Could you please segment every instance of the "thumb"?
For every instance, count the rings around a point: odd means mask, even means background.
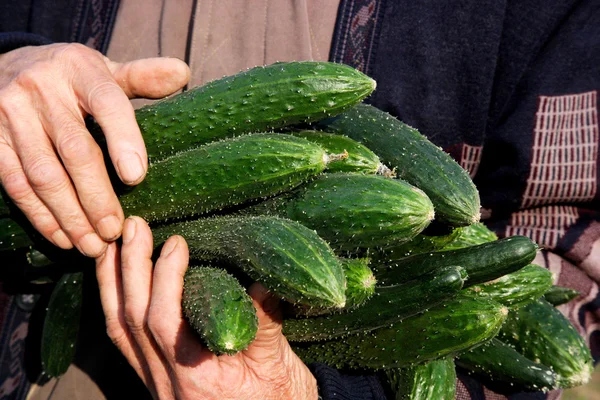
[[[180,89],[187,84],[190,78],[190,70],[186,63],[176,58],[163,58],[154,58],[140,59],[125,63],[118,63],[110,61],[106,57],[105,61],[115,80],[124,91],[129,98],[138,98],[136,97],[156,99],[164,97],[173,93]]]
[[[247,355],[259,357],[268,357],[270,354],[279,352],[282,342],[284,338],[282,334],[282,315],[279,298],[274,295],[259,283],[254,283],[248,290],[249,295],[253,298],[253,302],[256,309],[256,313],[258,320],[258,330],[255,339],[246,351]]]

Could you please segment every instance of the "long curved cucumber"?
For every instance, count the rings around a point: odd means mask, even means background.
[[[494,302],[466,297],[459,295],[455,298],[432,308],[425,312],[406,319],[399,323],[367,333],[324,342],[293,344],[294,351],[306,362],[320,362],[338,368],[348,367],[353,368],[383,369],[410,366],[454,355],[460,353],[489,340],[497,334],[508,313],[507,308]]]
[[[423,190],[433,202],[438,220],[453,226],[463,226],[478,222],[480,218],[480,200],[478,192],[467,172],[445,152],[431,142],[417,130],[405,124],[387,113],[367,104],[360,104],[335,117],[320,121],[316,125],[319,129],[345,135],[362,143],[378,155],[388,167],[395,169],[398,177]]]
[[[260,282],[268,289],[292,303],[299,303],[315,307],[342,308],[345,304],[345,281],[342,267],[328,244],[313,231],[293,221],[272,217],[256,217],[222,216],[163,226],[153,230],[155,241],[158,245],[174,234],[182,235],[187,241],[191,260],[225,263],[241,269],[253,279]]]

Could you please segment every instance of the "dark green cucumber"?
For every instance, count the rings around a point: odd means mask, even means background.
[[[482,283],[468,288],[475,296],[488,298],[504,305],[510,308],[515,308],[531,302],[538,299],[543,296],[552,285],[553,281],[553,275],[549,270],[538,265],[530,264],[514,272],[505,275],[492,281]]]
[[[456,364],[488,382],[492,382],[496,385],[507,387],[512,391],[547,391],[557,388],[557,376],[551,369],[541,364],[532,361],[518,352],[512,347],[494,337],[491,341],[461,354],[456,359]]]
[[[384,261],[378,261],[379,265],[375,265],[375,259],[372,264],[377,280],[383,285],[391,285],[413,279],[422,274],[445,265],[461,265],[466,269],[468,276],[466,287],[496,279],[504,275],[518,270],[530,263],[535,257],[538,247],[535,243],[525,236],[514,236],[496,241],[461,249],[418,254],[400,259]]]
[[[64,274],[53,290],[47,309],[42,332],[41,353],[42,366],[44,373],[51,377],[58,377],[64,374],[73,360],[80,324],[83,290],[83,272]]]
[[[447,245],[453,241],[458,237],[460,228],[456,228],[450,233],[446,235],[431,236],[423,234],[419,234],[409,241],[401,243],[396,243],[385,248],[375,249],[370,249],[370,256],[377,264],[386,261],[400,259],[412,255],[431,252],[440,251]]]
[[[446,153],[413,128],[405,124],[387,113],[367,104],[359,104],[336,117],[318,122],[317,127],[326,131],[345,135],[362,143],[378,155],[388,167],[395,169],[398,177],[423,190],[433,202],[438,220],[453,226],[465,226],[480,220],[480,201],[478,192],[467,172]]]
[[[443,248],[445,250],[453,250],[498,240],[497,235],[483,224],[480,222],[467,226],[456,229],[457,237]]]
[[[203,266],[189,267],[185,275],[182,299],[182,306],[183,312],[190,324],[203,339],[209,349],[217,354],[234,354],[247,348],[254,339],[258,328],[258,322],[255,309],[251,298],[237,280],[223,269]]]
[[[8,217],[0,218],[0,251],[15,250],[21,248],[27,247],[33,244],[33,242],[25,230],[15,221]]]
[[[319,145],[331,154],[341,154],[347,151],[348,157],[341,161],[331,165],[328,170],[330,172],[346,172],[382,175],[388,177],[396,176],[394,172],[382,164],[378,156],[364,145],[344,135],[335,134],[314,130],[304,130],[296,132],[290,132],[292,135],[304,138]]]
[[[457,295],[463,286],[464,278],[464,270],[460,267],[446,267],[428,274],[416,280],[400,285],[376,288],[375,295],[363,305],[346,313],[339,313],[307,318],[293,319],[286,319],[283,323],[283,332],[287,339],[293,342],[326,340],[358,333],[365,333],[383,327],[389,326],[434,306]]]
[[[456,369],[452,358],[446,358],[444,359],[436,360],[423,364],[405,368],[394,368],[385,370],[386,377],[395,395],[395,400],[454,400],[456,392]]]
[[[402,181],[379,176],[342,173],[322,175],[290,194],[261,203],[243,212],[258,214],[276,215],[297,221],[314,230],[336,249],[353,251],[358,248],[366,249],[410,240],[424,229],[434,217],[433,207],[427,196],[420,190]]]
[[[313,121],[337,114],[359,102],[375,89],[375,81],[356,70],[345,65],[323,62],[292,62],[274,64],[264,67],[258,67],[214,81],[139,109],[135,113],[146,147],[150,161],[154,162],[179,152],[213,141],[246,133],[266,131],[293,124]],[[99,142],[103,143],[103,135],[97,124],[88,127]]]
[[[559,388],[569,388],[585,384],[590,380],[593,369],[593,362],[591,354],[585,340],[562,313],[545,300],[540,299],[511,312],[500,332],[499,339],[512,346],[521,354],[533,361],[551,368],[557,375],[557,383]]]
[[[569,302],[579,296],[581,293],[573,289],[565,287],[557,286],[551,286],[548,290],[544,295],[544,299],[554,306],[558,306]]]
[[[216,142],[178,154],[160,162],[151,165],[145,180],[128,193],[119,197],[124,211],[127,215],[136,215],[144,218],[149,222],[177,217],[187,217],[221,209],[227,206],[236,205],[253,199],[262,198],[286,191],[321,173],[328,163],[328,157],[324,150],[317,145],[304,139],[282,134],[255,134]]]
[[[155,243],[161,243],[174,234],[182,235],[188,242],[191,259],[199,261],[216,261],[230,264],[243,270],[253,279],[260,282],[268,289],[292,303],[300,303],[315,307],[343,307],[345,303],[345,280],[341,265],[329,246],[313,231],[293,221],[272,217],[256,217],[222,216],[163,226],[153,230]]]
[[[391,326],[364,334],[346,337],[342,339],[325,342],[294,344],[294,351],[306,362],[320,362],[338,368],[348,367],[355,368],[383,369],[410,366],[454,355],[460,353],[489,340],[497,334],[508,313],[507,308],[491,301],[466,297],[460,295],[456,298],[443,303],[421,314],[416,315]]]

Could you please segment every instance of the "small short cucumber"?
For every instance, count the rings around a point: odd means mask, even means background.
[[[460,265],[466,269],[468,276],[466,287],[496,279],[504,275],[518,270],[532,262],[538,250],[538,246],[528,238],[523,236],[514,236],[491,242],[455,250],[434,252],[418,254],[400,259],[384,261],[376,261],[380,264],[375,266],[376,260],[373,261],[376,278],[383,285],[391,285],[412,279],[424,273],[445,265]]]
[[[581,293],[573,289],[565,287],[557,286],[551,286],[548,290],[544,295],[544,299],[554,306],[558,306],[569,302],[579,296]]]
[[[461,354],[456,359],[456,364],[488,382],[493,381],[495,385],[506,387],[512,391],[549,391],[557,388],[557,376],[551,369],[541,364],[532,361],[518,352],[512,347],[494,337],[491,341]]]
[[[331,154],[341,154],[347,151],[348,157],[341,161],[334,163],[328,168],[328,172],[347,172],[369,174],[376,174],[388,177],[394,177],[395,173],[384,165],[381,162],[378,156],[369,149],[360,143],[346,136],[314,130],[304,130],[290,133],[295,136],[304,138],[319,145]]]
[[[491,299],[510,308],[517,308],[540,298],[552,286],[553,276],[549,270],[538,265],[530,264],[514,272],[505,275],[492,281],[482,283],[468,288],[474,295]]]
[[[329,159],[324,150],[317,145],[304,139],[282,134],[254,134],[216,142],[175,155],[163,161],[151,165],[145,180],[120,198],[125,214],[141,216],[150,222],[161,221],[177,217],[188,217],[221,209],[225,207],[240,204],[250,200],[271,196],[291,189],[322,172],[325,168]]]
[[[464,227],[456,228],[457,237],[445,246],[443,250],[453,250],[498,240],[497,235],[483,224],[480,222]]]
[[[460,295],[456,298],[441,304],[425,312],[406,319],[399,323],[367,333],[324,342],[294,344],[294,351],[306,362],[320,362],[338,368],[349,367],[354,368],[383,369],[410,366],[454,355],[460,353],[489,340],[497,334],[508,313],[507,308],[491,301],[466,297]]]
[[[457,295],[463,286],[464,278],[464,270],[460,267],[446,267],[436,271],[432,272],[416,280],[395,286],[377,287],[375,295],[362,306],[343,314],[333,314],[301,319],[285,319],[283,325],[283,333],[290,342],[327,340],[357,333],[364,333],[383,327],[389,326],[434,306]]]
[[[594,368],[591,353],[584,339],[562,313],[545,300],[540,299],[511,312],[500,332],[499,339],[512,346],[520,353],[529,359],[552,369],[557,375],[557,383],[559,388],[568,388],[586,384],[590,379]]]
[[[313,121],[337,114],[359,102],[375,89],[375,81],[349,66],[327,62],[299,62],[277,63],[264,67],[256,67],[232,76],[225,77],[138,109],[135,114],[151,163],[158,161],[181,151],[187,150],[210,142],[247,133],[262,132],[294,124]],[[88,127],[98,142],[104,143],[104,137],[99,126],[94,123]]]
[[[389,114],[367,104],[360,104],[335,117],[321,121],[317,124],[317,128],[330,132],[346,135],[362,143],[378,155],[388,167],[395,169],[398,177],[423,190],[433,202],[438,220],[453,226],[464,226],[480,221],[480,200],[478,192],[467,172],[447,154],[415,129],[403,123]]]
[[[252,300],[245,290],[234,277],[222,269],[203,266],[189,267],[185,275],[182,299],[182,306],[183,312],[190,324],[201,336],[209,349],[217,354],[234,354],[247,348],[254,339],[258,328],[258,322]]]
[[[225,263],[243,270],[253,279],[260,282],[268,289],[292,303],[301,303],[307,306],[341,308],[345,306],[345,280],[341,264],[326,242],[313,231],[293,221],[272,217],[221,216],[162,226],[153,230],[155,241],[158,245],[174,234],[182,235],[187,241],[191,259],[202,262],[214,262]]]
[[[370,248],[408,241],[422,231],[434,217],[433,207],[427,196],[420,190],[402,181],[379,176],[342,173],[322,175],[291,193],[287,193],[282,197],[261,203],[245,212],[260,214],[271,214],[295,220],[316,231],[323,238],[336,250],[353,250]]]
[[[452,357],[443,359],[431,361],[427,363],[411,367],[401,368],[394,368],[385,370],[386,377],[395,395],[395,400],[454,400],[456,392],[456,369]]]

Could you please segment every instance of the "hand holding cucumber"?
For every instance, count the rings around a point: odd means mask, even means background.
[[[144,178],[147,168],[147,155],[129,98],[138,97],[161,98],[181,88],[189,80],[189,70],[183,62],[175,59],[159,59],[139,60],[124,64],[112,62],[98,52],[78,44],[55,44],[44,46],[22,48],[0,55],[0,182],[8,194],[42,235],[56,245],[65,249],[75,246],[85,255],[95,257],[103,253],[108,242],[120,236],[123,218],[121,207],[110,183],[101,150],[85,128],[84,117],[89,114],[93,115],[105,132],[110,157],[121,180],[128,185],[137,184]]]
[[[204,347],[183,319],[181,308],[184,275],[188,264],[188,247],[182,237],[171,237],[166,243],[153,269],[151,258],[153,248],[151,231],[143,219],[132,217],[124,222],[122,249],[115,243],[109,244],[106,253],[97,260],[97,274],[106,321],[108,334],[156,398],[167,399],[215,399],[270,398],[275,394],[280,398],[317,399],[316,381],[308,369],[293,352],[281,331],[281,315],[278,299],[271,297],[262,286],[255,284],[248,289],[257,311],[259,329],[255,339],[247,349],[232,356],[217,356]]]

